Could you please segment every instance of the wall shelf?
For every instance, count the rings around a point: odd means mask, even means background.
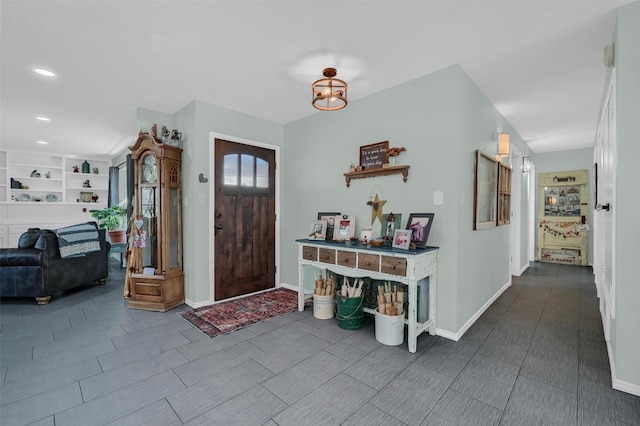
[[[347,188],[350,187],[350,183],[351,179],[357,179],[373,177],[378,176],[384,176],[394,174],[402,174],[403,180],[405,183],[408,178],[408,171],[410,167],[409,165],[401,165],[397,166],[392,166],[384,168],[371,169],[367,169],[360,171],[344,173]]]

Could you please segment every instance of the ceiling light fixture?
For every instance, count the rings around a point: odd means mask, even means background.
[[[323,71],[324,78],[315,81],[312,85],[312,103],[315,108],[326,111],[334,111],[344,108],[347,104],[347,83],[340,79],[334,78],[337,74],[336,68],[325,68]]]
[[[51,120],[51,118],[43,116],[36,116],[35,119],[39,121],[46,122],[50,122]]]
[[[40,75],[46,77],[54,77],[57,75],[52,71],[47,69],[41,68],[34,68],[34,72],[35,72]]]
[[[48,145],[49,143],[45,141],[39,140],[38,139],[37,143],[43,145]]]

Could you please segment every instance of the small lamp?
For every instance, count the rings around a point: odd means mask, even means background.
[[[495,158],[500,162],[504,157],[509,156],[510,152],[509,147],[510,147],[509,142],[509,133],[499,133],[498,136],[498,153]]]
[[[347,104],[347,83],[342,80],[335,78],[337,71],[335,68],[325,68],[323,71],[324,78],[315,81],[312,85],[312,103],[315,108],[326,111],[334,111],[344,108]]]

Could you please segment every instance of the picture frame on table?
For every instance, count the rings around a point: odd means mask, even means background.
[[[403,229],[396,229],[394,233],[392,245],[393,248],[403,249],[407,250],[410,248],[411,240],[411,230]]]
[[[338,241],[342,241],[354,238],[355,234],[355,216],[345,215],[339,215],[335,217],[334,230],[333,240]]]
[[[390,241],[393,239],[395,230],[398,229],[402,229],[401,223],[402,215],[398,214],[388,213],[390,214],[383,214],[383,217],[381,225],[381,237],[386,240]]]
[[[316,220],[312,221],[310,231],[308,237],[309,240],[326,240],[327,224],[327,220]]]
[[[411,236],[410,241],[418,247],[422,248],[426,247],[429,234],[435,214],[433,213],[410,213],[406,228],[411,232]]]
[[[340,216],[340,212],[320,212],[316,215],[318,220],[326,220],[327,224],[326,239],[332,241],[334,232],[335,220],[336,216]]]

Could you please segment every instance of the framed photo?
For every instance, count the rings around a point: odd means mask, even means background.
[[[394,235],[396,229],[401,229],[401,214],[396,214],[390,213],[388,214],[383,214],[383,218],[381,228],[381,237],[386,240],[390,241],[393,239]]]
[[[396,229],[394,233],[392,245],[393,248],[405,249],[409,249],[411,241],[411,231],[409,230]]]
[[[410,241],[418,247],[424,248],[426,245],[431,226],[435,215],[434,213],[410,213],[406,228],[411,232],[411,237]]]
[[[492,228],[497,226],[497,168],[498,162],[492,157],[476,149],[475,156],[475,171],[474,194],[474,230],[479,230]]]
[[[333,239],[335,219],[335,217],[340,215],[340,212],[319,212],[317,216],[317,220],[326,220],[327,224],[326,239],[331,240]]]
[[[326,240],[327,224],[327,220],[315,220],[317,221],[312,221],[311,226],[310,232],[308,238],[310,240]]]
[[[355,234],[355,216],[343,215],[339,215],[335,217],[334,230],[333,240],[341,241],[353,238]]]

